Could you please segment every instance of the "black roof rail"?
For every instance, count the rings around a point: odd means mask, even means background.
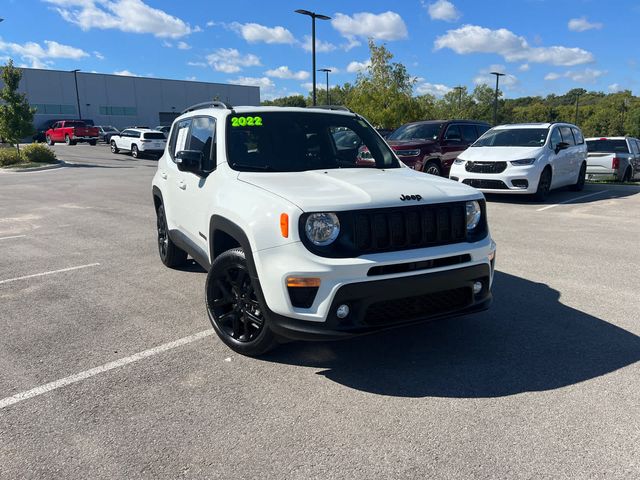
[[[341,105],[314,105],[316,106],[311,106],[306,108],[314,108],[330,110],[341,111],[347,111],[351,113],[355,113],[349,108],[345,106]]]
[[[226,103],[219,101],[210,101],[196,104],[189,107],[180,113],[183,114],[193,111],[201,109],[209,108],[213,108],[232,109],[232,106]]]

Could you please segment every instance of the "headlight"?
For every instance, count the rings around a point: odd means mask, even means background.
[[[464,164],[465,162],[465,160],[457,158],[454,161],[455,164]]]
[[[516,160],[509,162],[513,165],[518,166],[526,165],[530,165],[534,163],[536,159],[534,158],[531,158],[527,159]]]
[[[418,149],[414,149],[416,150],[396,150],[396,154],[400,157],[412,157],[420,155],[420,150]]]
[[[325,246],[334,242],[338,236],[340,231],[340,223],[336,213],[313,213],[307,219],[305,225],[305,231],[308,239],[316,246]]]
[[[466,204],[466,223],[468,232],[473,230],[479,225],[481,217],[481,209],[478,201],[467,201]]]

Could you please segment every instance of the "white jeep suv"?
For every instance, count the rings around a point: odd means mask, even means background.
[[[336,339],[434,318],[486,310],[491,302],[495,244],[490,237],[483,195],[472,187],[417,172],[404,166],[378,133],[362,117],[343,108],[229,107],[219,101],[191,107],[173,122],[165,154],[160,158],[152,189],[156,210],[159,253],[164,265],[177,268],[190,255],[208,271],[205,293],[209,318],[220,339],[238,353],[259,356],[285,339]],[[374,168],[357,166],[358,147],[335,142],[346,131],[357,135],[375,160]]]
[[[147,154],[160,156],[164,151],[166,146],[166,137],[161,131],[145,128],[128,128],[111,136],[110,140],[111,152],[116,154],[123,150],[131,152],[132,157],[137,158]]]

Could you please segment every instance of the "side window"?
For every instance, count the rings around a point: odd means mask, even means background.
[[[350,150],[359,148],[362,144],[362,140],[353,130],[346,128],[334,129],[332,135],[334,142],[336,150],[339,151]]]
[[[567,143],[572,146],[576,144],[570,127],[563,126],[561,127],[560,128],[560,132],[562,136],[563,141]]]
[[[216,123],[214,118],[208,117],[194,117],[191,123],[191,129],[188,141],[188,150],[195,150],[200,151],[203,155],[203,170],[208,172],[215,169],[215,131]]]
[[[636,148],[639,153],[640,153],[640,140],[636,139],[635,138]]]
[[[178,122],[174,125],[168,148],[169,153],[172,159],[174,159],[175,153],[186,149],[186,143],[188,136],[189,131],[191,124],[191,119],[186,119]]]
[[[137,131],[130,131],[130,135],[129,136],[133,138],[140,138],[141,136],[141,132]]]
[[[638,153],[638,149],[637,144],[635,140],[630,138],[627,138],[627,142],[629,143],[631,153],[636,154]]]
[[[51,128],[54,129],[60,128],[60,122],[57,122],[53,124]]]
[[[561,142],[563,141],[560,133],[559,128],[554,128],[552,131],[550,139],[550,143],[549,145],[551,149],[555,150],[556,146]]]
[[[582,145],[584,142],[584,138],[581,132],[578,128],[572,128],[573,135],[575,139],[576,144],[578,145]]]
[[[450,125],[444,135],[443,139],[451,143],[458,143],[462,142],[462,136],[459,129],[458,125]]]
[[[488,131],[490,128],[490,126],[486,125],[476,125],[476,129],[478,133],[478,138]]]
[[[128,137],[130,132],[129,130],[125,130],[121,132],[120,136],[123,137]]]
[[[460,129],[462,134],[462,140],[464,144],[471,144],[477,140],[477,136],[476,129],[473,125],[460,125]]]

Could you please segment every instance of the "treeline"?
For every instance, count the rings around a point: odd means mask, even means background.
[[[346,83],[329,89],[330,104],[344,105],[361,114],[378,128],[395,128],[410,121],[436,119],[471,119],[482,120],[492,123],[495,90],[487,85],[477,85],[472,92],[465,87],[454,89],[439,99],[432,95],[414,95],[415,79],[409,75],[405,66],[392,60],[393,56],[384,45],[378,46],[370,41],[371,67],[359,74],[354,84]],[[498,113],[498,123],[547,122],[575,122],[577,105],[577,123],[586,136],[603,136],[626,135],[640,137],[640,98],[627,91],[607,94],[575,88],[562,95],[551,94],[545,97],[524,97],[513,99],[505,99],[499,90]],[[312,104],[311,96],[296,95],[263,102],[263,105],[296,106],[308,106]],[[318,87],[317,100],[319,104],[326,103],[326,90]]]

